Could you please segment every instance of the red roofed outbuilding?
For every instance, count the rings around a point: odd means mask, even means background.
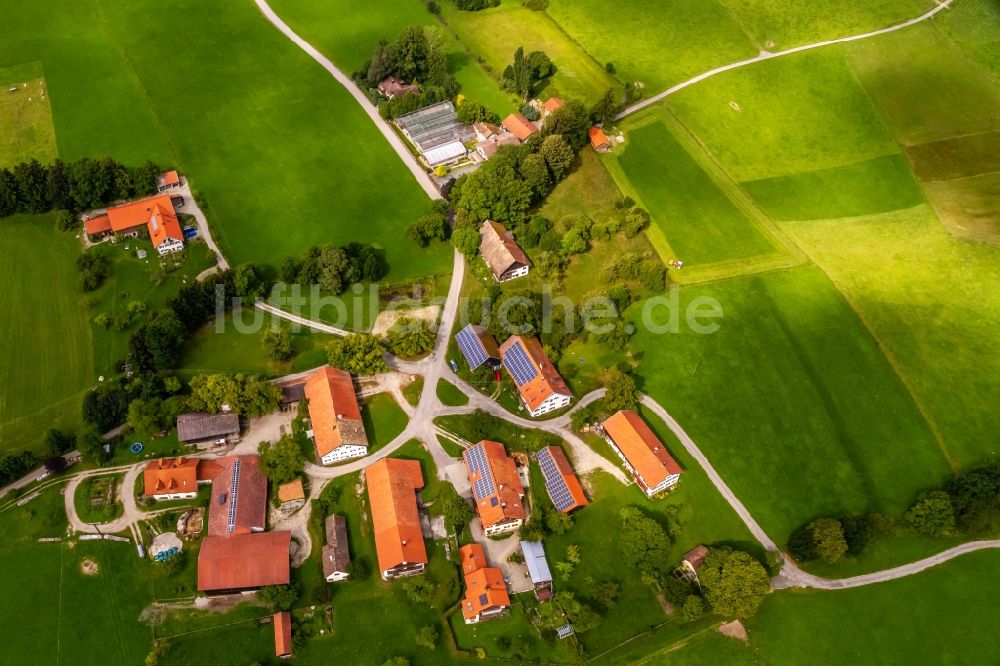
[[[596,152],[607,152],[610,150],[611,146],[610,142],[601,128],[595,127],[591,127],[588,134],[591,145]]]
[[[288,658],[292,656],[293,652],[291,614],[287,611],[274,614],[273,618],[273,622],[275,645],[275,655],[280,658]]]

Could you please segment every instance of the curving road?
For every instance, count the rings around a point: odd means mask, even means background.
[[[309,43],[300,37],[274,12],[265,0],[256,0],[256,4],[267,20],[331,74],[355,99],[370,118],[431,199],[440,199],[441,195],[433,181],[400,138],[379,115],[377,109],[348,76],[343,73],[327,58]]]
[[[660,101],[670,95],[718,74],[750,65],[762,61],[836,44],[860,40],[893,32],[918,24],[931,18],[951,5],[954,0],[941,0],[936,7],[922,15],[893,26],[856,35],[823,41],[796,47],[777,52],[762,51],[758,56],[710,70],[678,84],[652,97],[627,108],[616,116],[614,120],[620,120]]]

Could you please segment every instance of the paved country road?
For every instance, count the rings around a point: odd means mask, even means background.
[[[256,0],[256,4],[267,20],[331,74],[355,99],[389,143],[406,166],[410,169],[417,181],[431,199],[440,199],[441,195],[432,180],[403,142],[379,115],[377,109],[348,76],[343,73],[327,58],[309,43],[300,37],[274,12],[265,0]]]
[[[777,52],[762,51],[758,56],[710,70],[678,84],[652,97],[627,108],[616,116],[614,120],[620,120],[660,101],[670,95],[718,74],[750,65],[754,63],[835,44],[861,40],[897,31],[918,24],[931,18],[951,5],[954,0],[942,0],[936,7],[922,15],[893,26],[856,35],[823,41],[796,47]]]

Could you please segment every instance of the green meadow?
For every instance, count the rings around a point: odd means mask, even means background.
[[[754,56],[758,51],[727,9],[714,0],[630,0],[609,5],[598,0],[550,0],[547,13],[589,53],[600,62],[613,64],[619,77],[627,81],[642,83],[650,95],[710,69]]]
[[[658,335],[647,328],[637,307],[631,316],[639,331],[633,339],[643,381],[641,387],[674,415],[773,539],[782,544],[794,528],[818,516],[875,510],[898,513],[908,505],[917,490],[939,483],[950,470],[947,457],[914,401],[869,331],[822,271],[812,266],[680,289],[680,307],[685,308],[697,297],[714,298],[724,310],[717,333],[699,334],[687,326],[681,310],[679,332]],[[667,309],[656,308],[647,319],[655,325],[666,324]]]
[[[740,24],[761,48],[773,51],[835,38],[860,34],[898,24],[921,15],[934,7],[934,0],[882,0],[870,3],[861,3],[850,0],[718,0],[730,10]]]
[[[0,167],[9,166],[33,159],[43,163],[51,162],[57,155],[50,103],[45,90],[45,82],[40,63],[32,62],[17,66],[12,66],[0,69],[0,123]]]
[[[162,25],[148,18],[160,9],[149,1],[124,4],[81,4],[52,0],[38,4],[10,6],[4,10],[7,36],[0,45],[0,67],[31,61],[41,61],[49,90],[60,156],[67,160],[86,155],[109,154],[132,165],[149,158],[185,171],[201,198],[222,249],[232,265],[247,261],[275,264],[311,245],[357,241],[373,243],[385,249],[393,280],[447,271],[450,257],[443,245],[419,251],[411,247],[400,231],[429,207],[426,197],[356,102],[317,64],[264,20],[252,4],[204,4],[188,0],[171,7],[171,30],[183,34],[184,49],[164,37]]]
[[[319,3],[306,0],[279,0],[270,5],[296,32],[322,51],[345,72],[350,73],[360,68],[371,56],[380,40],[392,41],[404,28],[413,25],[437,26],[444,41],[449,71],[453,73],[460,85],[462,94],[487,106],[502,116],[516,110],[517,106],[510,96],[501,90],[496,82],[462,43],[443,28],[437,19],[418,2],[411,0],[384,0],[380,2],[362,4],[339,0]]]
[[[0,329],[0,345],[4,350],[4,361],[0,366],[0,453],[26,448],[40,452],[42,439],[49,428],[74,428],[80,421],[80,405],[84,393],[96,380],[93,364],[88,310],[80,303],[81,293],[77,290],[75,261],[80,251],[79,241],[69,234],[59,234],[54,229],[54,215],[39,216],[14,216],[3,220],[3,236],[0,242],[0,279],[6,287],[0,293],[0,307],[5,323]]]
[[[498,79],[506,67],[512,63],[515,50],[523,46],[526,52],[541,50],[549,56],[557,68],[540,97],[545,98],[553,96],[579,100],[588,105],[596,101],[609,89],[619,89],[620,83],[605,70],[604,63],[600,63],[587,53],[554,21],[546,13],[529,10],[517,2],[502,2],[498,7],[472,12],[458,10],[450,0],[439,3],[442,19],[446,25]]]

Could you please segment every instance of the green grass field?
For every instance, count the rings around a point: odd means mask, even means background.
[[[846,165],[898,152],[898,147],[876,112],[876,108],[845,61],[841,47],[829,48],[786,57],[724,73],[686,89],[669,98],[669,102],[681,119],[707,146],[735,179],[742,182]]]
[[[950,457],[963,466],[974,465],[999,453],[993,433],[1000,427],[1000,417],[993,407],[1000,399],[1000,361],[992,351],[1000,344],[996,322],[1000,320],[1000,279],[995,268],[1000,258],[1000,249],[986,245],[954,241],[945,233],[927,205],[909,210],[877,216],[786,224],[789,233],[805,248],[858,308],[885,349],[892,355],[913,391],[937,425]]]
[[[184,49],[158,37],[163,28],[148,17],[158,9],[150,2],[88,6],[52,0],[40,4],[11,6],[4,11],[9,38],[0,46],[0,67],[30,61],[41,61],[52,100],[59,154],[65,159],[108,153],[132,165],[148,158],[181,167],[203,199],[217,239],[231,264],[252,261],[275,264],[310,245],[353,241],[372,242],[386,249],[392,280],[447,271],[450,255],[443,244],[424,250],[414,249],[400,231],[428,207],[427,198],[354,100],[317,64],[264,20],[253,5],[207,5],[189,1],[173,7],[172,30],[184,34]],[[234,45],[220,54],[219,44]]]
[[[853,164],[742,183],[742,187],[765,212],[774,219],[789,220],[826,219],[863,215],[909,208],[925,201],[924,196],[905,157],[897,153]]]
[[[665,126],[659,123],[652,123],[630,132],[628,145],[616,155],[618,163],[636,192],[638,201],[650,212],[656,225],[677,257],[693,265],[751,257],[772,252],[775,248],[747,216],[677,141]]]
[[[632,0],[616,3],[612,8],[598,0],[551,0],[547,11],[577,42],[600,62],[613,64],[620,79],[642,82],[650,95],[712,68],[754,56],[758,51],[729,12],[715,0]]]
[[[15,216],[3,220],[3,238],[0,242],[0,277],[5,287],[0,293],[0,309],[6,322],[0,329],[0,345],[5,351],[4,362],[0,364],[0,453],[26,448],[40,452],[45,433],[51,428],[73,429],[79,422],[82,397],[87,388],[96,381],[91,352],[91,333],[86,309],[79,304],[81,294],[77,291],[75,260],[80,251],[78,241],[70,235],[54,232],[54,217],[47,216]]]
[[[270,5],[295,31],[320,49],[343,70],[350,73],[361,67],[371,56],[380,39],[391,41],[405,28],[412,25],[434,26],[439,29],[445,44],[448,66],[462,88],[462,94],[484,104],[502,116],[517,109],[513,99],[501,90],[493,79],[458,40],[444,30],[438,20],[418,2],[411,0],[391,0],[361,5],[343,0],[319,3],[302,0],[280,0]]]
[[[458,10],[450,0],[440,3],[441,17],[462,42],[498,77],[512,61],[515,50],[522,45],[526,51],[543,50],[559,68],[541,96],[545,98],[552,96],[581,100],[588,105],[598,100],[609,88],[617,89],[620,85],[604,68],[604,63],[597,62],[578,45],[557,24],[544,13],[531,11],[517,2],[503,2],[498,7],[472,12]]]
[[[859,34],[897,24],[916,17],[934,7],[933,0],[885,0],[875,3],[862,3],[844,0],[720,0],[734,15],[744,28],[762,48],[772,51],[834,38]]]
[[[793,528],[817,516],[867,510],[902,511],[917,490],[938,483],[950,471],[947,460],[908,392],[862,323],[826,277],[817,268],[805,267],[756,277],[681,289],[681,308],[699,295],[717,299],[725,313],[717,333],[702,336],[687,328],[681,311],[679,334],[652,335],[635,312],[632,317],[638,328],[634,343],[640,362],[641,388],[662,403],[699,444],[727,482],[773,538],[782,544]],[[653,322],[662,322],[666,312],[661,309],[651,314]]]
[[[0,167],[11,166],[20,162],[36,159],[43,164],[51,162],[57,155],[50,103],[45,88],[45,83],[40,62],[31,63],[0,69],[0,89],[4,94],[0,96]]]
[[[408,422],[408,416],[389,393],[380,393],[363,400],[362,409],[362,415],[369,443],[369,453],[376,451],[387,444],[404,430]]]

